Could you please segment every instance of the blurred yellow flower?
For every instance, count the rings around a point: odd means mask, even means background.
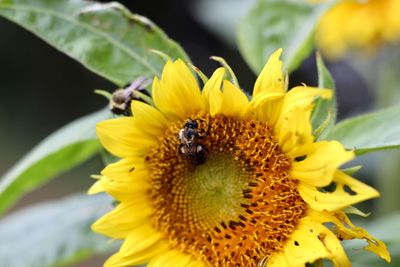
[[[324,54],[332,58],[340,57],[343,53],[349,49],[371,49],[384,42],[394,42],[400,40],[400,0],[344,0],[334,7],[322,18],[317,29],[316,36],[317,44]],[[324,0],[314,1],[311,2],[324,2]]]
[[[270,58],[256,82],[251,100],[236,86],[225,78],[225,68],[217,69],[201,91],[194,76],[183,61],[167,62],[161,80],[154,78],[152,92],[154,106],[137,101],[132,102],[133,117],[122,117],[101,122],[96,127],[101,143],[113,154],[122,158],[119,162],[108,165],[102,172],[102,178],[93,185],[89,193],[107,192],[119,202],[116,208],[93,224],[93,230],[124,242],[120,250],[104,264],[109,267],[138,265],[148,263],[149,267],[220,266],[242,266],[297,267],[324,258],[330,259],[336,266],[351,266],[339,240],[358,238],[368,241],[367,249],[390,261],[390,257],[384,244],[350,222],[342,209],[358,202],[379,196],[376,190],[354,179],[338,169],[344,163],[354,158],[354,154],[335,141],[316,141],[313,136],[310,118],[315,97],[330,98],[333,93],[329,90],[300,86],[285,92],[280,49]],[[327,222],[335,226],[328,229]]]

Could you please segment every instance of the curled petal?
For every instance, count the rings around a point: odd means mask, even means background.
[[[307,154],[310,146],[312,145],[314,137],[313,138],[311,124],[309,123],[311,114],[311,107],[296,107],[291,110],[285,113],[284,116],[281,116],[275,128],[275,132],[278,137],[279,143],[282,150],[284,152],[288,155],[294,158]]]
[[[211,115],[212,116],[213,116],[220,112],[222,104],[223,99],[222,98],[222,94],[221,90],[223,78],[225,73],[225,69],[221,67],[217,69],[209,80],[205,85],[202,93],[203,97],[208,104],[208,108]]]
[[[296,107],[301,107],[305,108],[313,105],[314,100],[318,97],[325,99],[331,98],[333,94],[332,90],[319,88],[302,86],[292,88],[285,96],[285,99],[282,112],[283,114],[287,112]]]
[[[321,191],[321,189],[317,187],[302,183],[299,184],[299,192],[302,197],[314,210],[323,211],[323,210],[330,211],[335,211],[369,199],[378,197],[379,193],[373,188],[351,177],[340,171],[336,171],[333,180],[335,187],[333,191]]]
[[[279,92],[262,92],[253,97],[250,103],[246,112],[246,116],[262,121],[269,123],[271,126],[275,125],[280,115],[282,104],[283,106],[284,95],[286,94]]]
[[[262,71],[258,77],[254,86],[253,93],[253,97],[256,97],[259,93],[264,92],[271,92],[284,93],[284,82],[282,68],[282,61],[279,59],[283,49],[279,49],[273,53],[267,62]]]
[[[297,161],[295,160],[292,164],[291,176],[298,179],[303,183],[318,187],[323,187],[328,185],[332,182],[334,173],[344,163],[354,158],[354,153],[350,151],[346,151],[340,143],[336,141],[322,141],[310,145],[310,149],[308,153],[304,155],[304,159]]]
[[[388,262],[392,261],[389,253],[385,244],[380,240],[373,237],[364,229],[360,227],[355,226],[346,215],[344,212],[339,211],[334,213],[328,212],[310,212],[310,216],[311,216],[316,220],[318,220],[323,223],[330,222],[335,225],[335,232],[338,237],[343,240],[359,239],[363,239],[369,244],[363,248],[366,250],[372,252]]]
[[[299,223],[296,229],[286,242],[283,251],[274,256],[266,266],[271,267],[304,267],[308,263],[312,263],[320,259],[331,259],[335,267],[350,267],[351,265],[337,237],[327,228],[320,223],[314,221],[308,217],[304,217]]]

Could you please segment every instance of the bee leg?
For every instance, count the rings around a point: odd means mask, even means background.
[[[209,131],[205,132],[205,133],[201,135],[202,134],[198,134],[198,138],[201,139],[203,139],[207,137],[209,133]]]
[[[179,151],[178,149],[179,154],[185,154],[185,145],[184,144],[180,144],[179,147]]]
[[[184,140],[184,129],[181,129],[178,134],[177,137],[177,139],[181,141],[182,140]]]
[[[201,145],[198,145],[197,148],[197,152],[200,153],[208,153],[208,150],[206,149],[207,148]]]
[[[198,165],[203,164],[206,160],[206,152],[207,152],[205,148],[203,146],[199,145],[197,145],[196,149],[197,155],[196,162]]]
[[[204,149],[201,145],[197,145],[196,152],[199,153],[204,151]]]

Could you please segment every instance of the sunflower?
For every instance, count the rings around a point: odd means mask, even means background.
[[[344,0],[331,9],[321,20],[317,29],[316,39],[318,45],[327,56],[334,58],[340,57],[347,49],[365,49],[369,50],[380,44],[385,43],[398,42],[400,39],[400,0]],[[314,0],[314,2],[323,2],[326,0]]]
[[[243,91],[225,78],[225,68],[217,69],[201,91],[194,76],[182,60],[166,62],[161,79],[154,78],[152,89],[153,106],[136,100],[131,103],[133,117],[121,117],[101,122],[97,125],[97,132],[101,142],[108,151],[122,159],[105,167],[101,179],[92,186],[88,193],[106,192],[117,200],[117,206],[93,225],[93,231],[124,241],[119,251],[108,259],[104,266],[132,266],[147,263],[149,267],[218,266],[301,266],[326,258],[331,260],[335,266],[351,266],[339,240],[358,238],[368,241],[366,248],[390,262],[390,257],[384,244],[371,236],[364,230],[352,224],[342,209],[358,202],[379,196],[376,190],[352,178],[339,169],[342,164],[354,158],[354,152],[348,151],[337,141],[316,141],[312,134],[310,119],[315,98],[329,98],[333,95],[330,90],[300,86],[286,92],[279,50],[271,56],[255,84],[251,101]],[[328,229],[327,224],[335,226]]]

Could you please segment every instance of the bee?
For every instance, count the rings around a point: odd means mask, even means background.
[[[204,163],[206,159],[206,155],[207,151],[205,147],[199,142],[208,136],[209,128],[204,134],[200,134],[198,122],[189,118],[184,125],[182,129],[179,130],[178,138],[180,142],[179,149],[179,153],[182,155],[192,163],[196,165],[199,165]]]
[[[114,92],[111,97],[109,104],[109,108],[112,113],[118,115],[131,116],[132,114],[130,107],[132,100],[145,101],[140,97],[140,93],[144,95],[149,96],[148,92],[144,89],[144,85],[148,80],[142,76],[134,81],[124,89],[119,89]]]

